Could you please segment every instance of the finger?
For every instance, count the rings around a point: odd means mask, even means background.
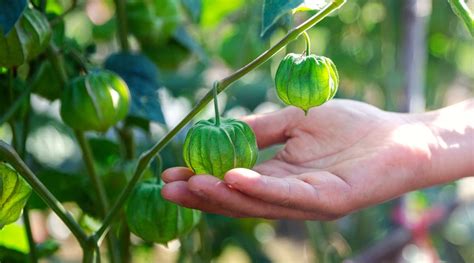
[[[194,175],[193,171],[190,169],[186,167],[174,167],[172,168],[167,169],[162,173],[161,177],[164,182],[168,183],[176,181],[187,181],[190,177]]]
[[[333,218],[322,214],[317,214],[309,211],[297,210],[279,206],[264,202],[261,200],[247,196],[236,190],[228,187],[224,182],[212,176],[202,175],[197,175],[189,179],[188,184],[189,190],[207,201],[207,203],[238,214],[244,215],[248,215],[251,217],[255,217],[271,219],[307,219],[328,220]],[[197,206],[202,207],[207,206],[207,205],[201,203]]]
[[[238,214],[231,211],[228,211],[219,207],[211,205],[204,199],[196,195],[188,189],[188,182],[180,181],[169,183],[163,186],[161,193],[163,197],[169,201],[173,202],[185,207],[196,209],[203,211],[208,213],[219,214],[231,217],[243,217],[247,215]]]
[[[313,168],[308,168],[302,167],[298,165],[294,165],[282,160],[275,159],[271,159],[254,166],[252,169],[260,174],[268,175],[274,177],[286,177],[291,175],[300,174],[316,170]]]
[[[232,187],[247,195],[264,201],[270,203],[285,207],[302,210],[309,210],[336,216],[347,211],[350,203],[347,197],[350,191],[350,186],[340,178],[325,171],[309,173],[296,176],[292,176],[279,178],[263,175],[248,169],[237,168],[226,173],[224,180]]]
[[[304,117],[304,112],[296,108],[292,107],[286,107],[288,108],[271,113],[258,115],[247,116],[241,119],[250,125],[253,130],[256,134],[257,142],[260,148],[264,148],[272,145],[282,143],[287,140],[287,130],[293,125],[300,119]]]

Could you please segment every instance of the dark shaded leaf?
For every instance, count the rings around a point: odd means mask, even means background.
[[[205,51],[203,49],[200,44],[196,42],[194,38],[190,36],[186,29],[183,27],[179,27],[175,32],[173,36],[174,39],[184,47],[198,56],[200,60],[206,60],[207,58]]]
[[[263,6],[263,20],[262,24],[261,35],[264,35],[278,20],[281,17],[300,5],[300,4],[304,2],[303,0],[265,0]]]
[[[20,17],[25,9],[27,4],[27,0],[0,0],[0,29],[3,34],[4,35],[8,34]]]
[[[202,0],[181,0],[183,6],[186,12],[188,13],[191,18],[193,22],[199,22],[201,17],[202,9]]]
[[[132,103],[129,115],[164,124],[165,122],[161,107],[159,100],[158,87],[159,89],[158,74],[158,70],[152,61],[145,56],[140,54],[122,53],[116,53],[108,57],[105,63],[105,68],[115,72],[123,78],[129,87],[132,97]]]
[[[103,138],[89,138],[88,140],[92,150],[94,156],[94,160],[101,166],[106,168],[107,167],[112,167],[116,162],[120,160],[121,156],[120,155],[120,147],[117,143],[107,139]]]
[[[89,210],[94,207],[94,203],[88,193],[87,178],[85,175],[70,173],[66,173],[56,170],[50,169],[46,169],[37,173],[39,179],[52,193],[60,202],[75,202],[84,210]],[[31,209],[43,209],[48,208],[37,194],[33,193],[30,198],[29,203]]]
[[[38,257],[43,258],[48,257],[54,254],[59,250],[60,246],[60,245],[57,241],[50,239],[36,245],[36,251],[38,255]]]

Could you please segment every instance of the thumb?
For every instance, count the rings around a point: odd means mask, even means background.
[[[287,108],[274,112],[266,114],[254,115],[243,117],[242,120],[246,122],[253,130],[256,136],[257,141],[259,148],[265,148],[275,144],[284,143],[288,138],[287,131],[299,120],[304,117],[304,112],[294,107],[287,107]]]

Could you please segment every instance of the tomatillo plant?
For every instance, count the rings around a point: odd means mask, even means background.
[[[345,0],[334,0],[314,15],[292,30],[278,42],[242,68],[217,82],[179,123],[150,148],[141,154],[137,161],[133,173],[112,205],[108,202],[107,189],[102,183],[99,155],[94,158],[91,143],[86,133],[119,130],[119,134],[126,134],[134,118],[126,118],[132,103],[149,103],[130,95],[132,88],[158,85],[155,80],[146,77],[122,65],[127,76],[122,78],[111,72],[102,70],[78,73],[77,64],[84,70],[84,60],[76,55],[78,47],[73,44],[66,48],[58,45],[63,43],[49,39],[65,39],[64,33],[59,30],[61,20],[70,10],[54,18],[53,37],[42,13],[35,9],[46,10],[41,5],[25,11],[13,29],[5,36],[0,34],[0,47],[7,47],[10,52],[0,48],[0,66],[6,66],[9,78],[8,85],[12,108],[0,120],[11,125],[13,132],[12,146],[0,141],[0,156],[2,176],[8,176],[8,180],[1,178],[0,186],[12,184],[12,176],[18,177],[15,182],[24,182],[17,175],[21,175],[34,191],[58,216],[76,237],[84,252],[83,262],[100,262],[100,245],[106,234],[111,262],[127,261],[127,255],[122,255],[119,245],[126,250],[130,247],[130,243],[119,244],[115,236],[118,231],[109,231],[115,219],[122,222],[120,230],[127,237],[127,228],[145,240],[163,243],[187,233],[198,223],[200,213],[165,202],[161,195],[161,185],[154,181],[145,181],[136,186],[150,163],[177,134],[213,99],[216,107],[214,119],[200,121],[189,131],[184,148],[184,161],[197,173],[210,173],[220,178],[230,169],[237,167],[251,168],[255,164],[258,152],[254,134],[248,125],[240,121],[220,118],[217,106],[217,95],[236,81],[257,68],[290,43],[344,4]],[[20,79],[28,84],[41,82],[43,76],[34,74],[23,79],[19,77],[18,66],[28,63],[34,69],[39,65],[37,57],[47,57],[60,82],[61,102],[61,115],[63,122],[73,130],[82,153],[83,160],[93,191],[92,196],[98,200],[97,212],[101,225],[89,235],[26,164],[17,152],[23,153],[28,131],[28,117],[21,125],[11,120],[25,102],[29,108],[30,89],[20,96],[14,96],[15,81]],[[150,9],[136,1],[129,1],[130,12],[127,17],[127,3],[123,0],[115,0],[120,47],[122,52],[129,52],[128,29],[135,35],[142,48],[155,41],[161,45],[161,39],[156,40],[153,32],[164,32],[163,41],[169,38],[186,42],[188,38],[178,33],[175,23],[179,17],[178,13],[162,14],[160,9]],[[307,111],[312,106],[318,105],[331,98],[337,88],[338,78],[336,69],[329,59],[311,56],[308,51],[304,62],[310,70],[301,74],[308,75],[307,79],[314,82],[320,95],[312,99],[310,90],[305,90],[305,96],[294,99],[296,87],[292,86],[292,80],[277,76],[278,89],[283,85],[288,86],[288,102],[301,101],[300,107]],[[0,196],[7,194],[14,197],[15,203],[4,203],[11,208],[8,216],[3,217],[4,210],[0,212],[0,224],[7,224],[16,218],[22,208],[29,189],[27,185],[18,183],[23,191],[8,193],[1,188]],[[281,74],[288,74],[298,58],[290,55],[282,63],[288,64]],[[147,18],[145,31],[139,29],[134,23]],[[125,149],[134,148],[133,140],[122,140]],[[167,8],[176,12],[175,1],[167,1]],[[207,137],[213,137],[207,145],[202,144]],[[21,126],[23,135],[19,136],[16,129]],[[30,241],[30,247],[35,248],[34,241]],[[124,212],[124,205],[129,198],[127,208]],[[148,14],[142,17],[140,11]],[[54,99],[57,95],[46,96]],[[149,197],[154,201],[145,202]],[[168,14],[171,20],[165,20]],[[21,32],[30,32],[26,36]],[[127,159],[134,158],[128,154]]]

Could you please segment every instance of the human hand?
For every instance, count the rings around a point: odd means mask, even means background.
[[[234,217],[251,217],[328,220],[338,218],[355,210],[389,200],[409,191],[451,180],[443,177],[433,177],[433,156],[438,140],[432,130],[421,120],[420,115],[413,115],[385,112],[364,103],[345,100],[333,100],[313,110],[305,117],[303,111],[290,107],[271,114],[248,117],[244,119],[255,131],[259,147],[264,148],[272,145],[284,143],[284,148],[272,159],[256,166],[251,170],[239,168],[227,172],[223,181],[209,175],[194,175],[190,169],[183,167],[171,168],[163,172],[162,178],[167,183],[162,190],[163,196],[167,199],[187,207]]]

